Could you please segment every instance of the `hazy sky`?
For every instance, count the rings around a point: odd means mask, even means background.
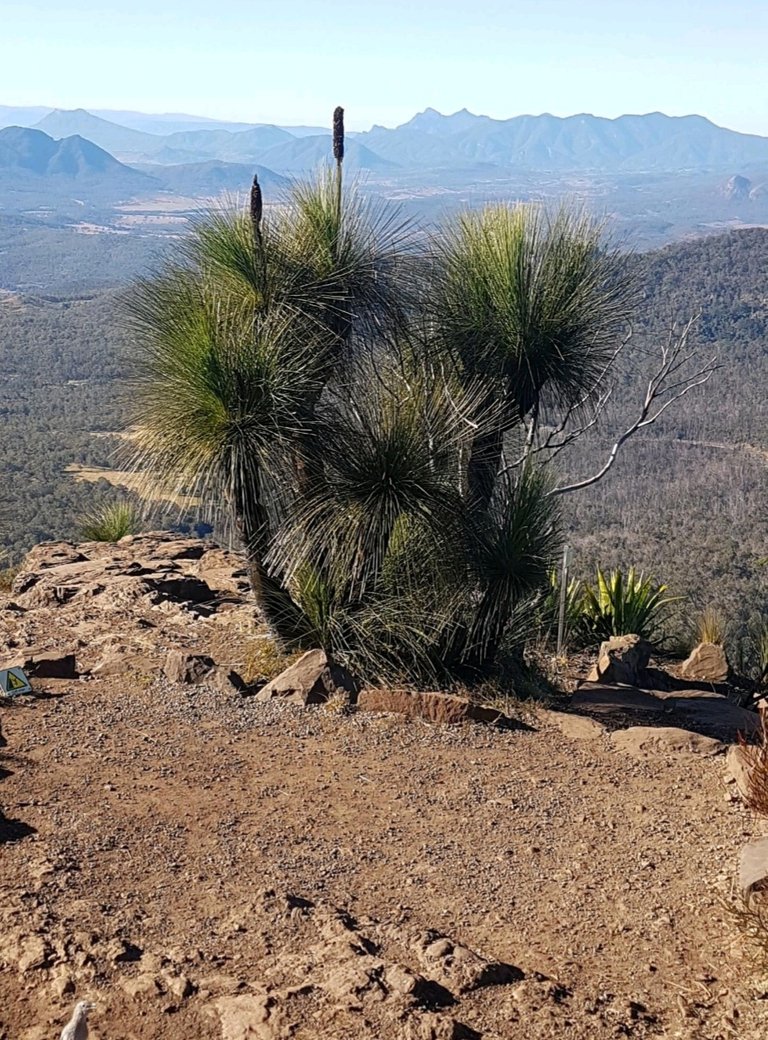
[[[0,104],[41,104],[67,108],[129,108],[152,112],[179,111],[252,122],[327,123],[334,104],[344,104],[350,128],[398,124],[428,105],[448,113],[463,107],[497,117],[548,111],[561,116],[584,111],[606,116],[658,110],[675,115],[696,112],[736,129],[768,134],[768,93],[765,88],[765,62],[768,49],[768,0],[632,0],[326,0],[120,0],[0,0]]]

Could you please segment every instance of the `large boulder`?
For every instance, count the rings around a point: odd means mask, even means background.
[[[257,701],[279,700],[288,703],[303,705],[324,703],[336,694],[341,693],[351,697],[357,692],[357,685],[346,670],[331,660],[322,649],[309,651],[267,684],[256,695]]]
[[[394,713],[420,718],[436,724],[452,724],[468,721],[476,721],[488,723],[498,723],[506,718],[500,711],[477,704],[467,699],[453,695],[440,692],[420,692],[402,689],[387,689],[369,688],[361,691],[358,697],[357,706],[359,710],[371,712]]]
[[[646,678],[646,672],[652,652],[652,645],[635,633],[611,638],[601,644],[598,660],[588,677],[588,682],[601,682],[607,684],[619,684],[631,686],[644,686]]]
[[[726,682],[730,673],[730,667],[725,650],[721,645],[713,643],[700,643],[692,652],[681,667],[681,677],[687,680],[720,683]]]

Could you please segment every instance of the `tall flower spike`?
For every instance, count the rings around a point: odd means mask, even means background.
[[[263,207],[262,191],[258,181],[258,175],[254,175],[253,182],[250,194],[250,212],[254,235],[257,240],[261,238],[261,226]]]
[[[344,160],[344,111],[343,107],[339,106],[334,110],[333,119],[333,156],[338,165]]]

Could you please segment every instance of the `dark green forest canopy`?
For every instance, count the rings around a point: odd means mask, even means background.
[[[768,383],[768,230],[752,229],[675,245],[637,257],[645,289],[638,330],[629,351],[649,348],[671,323],[699,313],[699,339],[717,349],[725,365],[707,386],[683,399],[660,422],[630,442],[606,480],[566,498],[566,510],[576,569],[584,574],[597,562],[607,565],[636,563],[700,604],[715,602],[741,623],[768,610],[768,574],[758,561],[767,553],[765,514],[768,468],[768,419],[764,388]],[[68,464],[111,465],[117,441],[99,434],[119,429],[124,420],[124,379],[130,367],[130,339],[116,319],[116,286],[150,263],[160,247],[157,239],[74,235],[65,229],[25,229],[4,224],[0,230],[0,289],[25,284],[27,290],[0,293],[0,336],[4,374],[2,399],[4,500],[12,514],[1,541],[15,559],[39,539],[76,536],[77,519],[105,488],[75,484],[63,468]],[[600,429],[577,445],[563,466],[566,477],[577,478],[593,471],[624,420],[634,414],[642,388],[621,383]]]

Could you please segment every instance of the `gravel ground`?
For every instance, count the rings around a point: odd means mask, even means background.
[[[52,695],[2,710],[2,724],[8,743],[0,800],[10,822],[1,848],[0,913],[11,941],[0,981],[0,1038],[29,1040],[55,1035],[76,998],[95,995],[99,1008],[91,1023],[96,1038],[226,1036],[226,1024],[208,1015],[216,994],[199,981],[214,969],[246,987],[302,982],[304,969],[284,966],[286,951],[309,958],[317,937],[290,934],[264,910],[266,892],[341,909],[370,924],[368,934],[400,964],[418,970],[402,935],[431,930],[523,972],[527,982],[479,988],[460,997],[456,1020],[471,1032],[440,1032],[447,1021],[420,1020],[416,1036],[551,1037],[597,1038],[621,1035],[702,1038],[765,1036],[764,1002],[756,999],[727,906],[738,848],[756,829],[723,784],[723,758],[658,754],[639,760],[614,749],[605,734],[581,741],[564,736],[548,712],[533,713],[529,729],[501,731],[476,725],[442,729],[415,721],[255,703],[205,686],[178,686],[163,680],[135,685],[123,678],[48,683]],[[302,1036],[301,1016],[311,1019],[313,1037],[409,1037],[409,1014],[377,1020],[364,1000],[354,1026],[337,1020],[339,1000],[332,1017],[326,1008],[293,1007],[294,1022],[247,1036]],[[183,998],[135,982],[165,963],[190,983]],[[37,967],[19,966],[35,937],[61,945]],[[108,954],[114,943],[129,943],[144,953],[137,961]]]

